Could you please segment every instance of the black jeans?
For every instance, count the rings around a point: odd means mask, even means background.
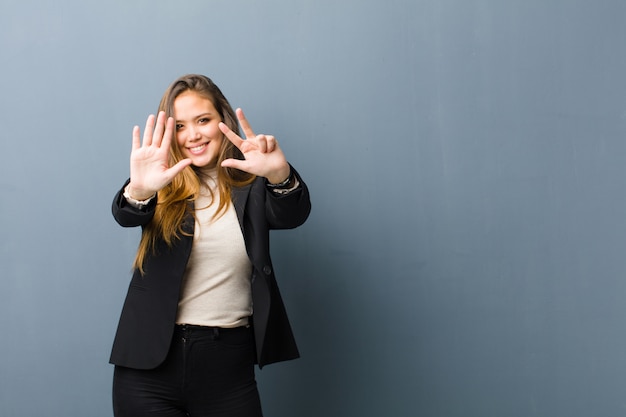
[[[254,372],[254,341],[251,327],[243,327],[228,329],[184,325],[177,326],[169,353],[163,364],[152,370],[139,370],[116,366],[113,381],[113,400],[114,416],[120,417],[263,417]]]

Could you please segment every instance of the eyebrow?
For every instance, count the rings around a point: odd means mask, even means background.
[[[214,114],[211,112],[206,112],[204,113],[203,113],[193,117],[192,120],[195,120],[204,117],[214,117]],[[176,119],[175,123],[181,122],[181,120],[180,119]]]

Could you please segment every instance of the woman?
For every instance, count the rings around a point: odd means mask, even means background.
[[[311,208],[308,191],[301,177],[288,163],[275,138],[269,135],[255,135],[240,108],[235,113],[217,86],[206,76],[188,75],[178,79],[167,89],[160,103],[158,117],[148,117],[142,140],[138,126],[134,128],[130,161],[130,178],[113,199],[113,216],[120,225],[127,227],[142,226],[142,235],[134,264],[134,272],[122,312],[111,355],[111,363],[115,364],[113,387],[114,416],[208,416],[249,417],[262,415],[253,366],[297,358],[298,352],[274,275],[269,252],[269,229],[296,228],[307,219]],[[237,120],[241,125],[246,140],[240,138]]]

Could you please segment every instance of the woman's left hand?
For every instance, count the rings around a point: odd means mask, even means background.
[[[243,154],[245,160],[231,159],[224,160],[221,165],[224,167],[229,167],[237,169],[259,176],[265,177],[271,183],[277,184],[287,179],[290,173],[290,167],[274,136],[261,134],[255,135],[242,110],[238,108],[236,114],[246,139],[243,139],[222,122],[218,126],[223,133]]]

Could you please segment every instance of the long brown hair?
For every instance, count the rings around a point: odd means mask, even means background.
[[[200,169],[188,166],[166,186],[158,192],[158,200],[153,219],[144,227],[133,267],[144,273],[143,265],[148,254],[154,253],[157,241],[162,239],[170,248],[174,241],[187,234],[182,228],[184,219],[193,214],[192,203],[198,196],[203,175]],[[172,83],[165,92],[159,105],[159,111],[165,111],[167,117],[174,116],[174,101],[182,93],[192,91],[211,101],[222,120],[233,132],[240,134],[235,112],[219,88],[207,76],[190,74],[181,77]],[[223,214],[230,204],[232,187],[238,187],[248,184],[254,180],[254,175],[236,169],[221,167],[221,162],[229,158],[243,159],[242,153],[225,137],[221,145],[217,162],[217,180],[219,196],[219,204],[215,215]],[[184,158],[177,141],[172,139],[170,149],[170,167]]]

